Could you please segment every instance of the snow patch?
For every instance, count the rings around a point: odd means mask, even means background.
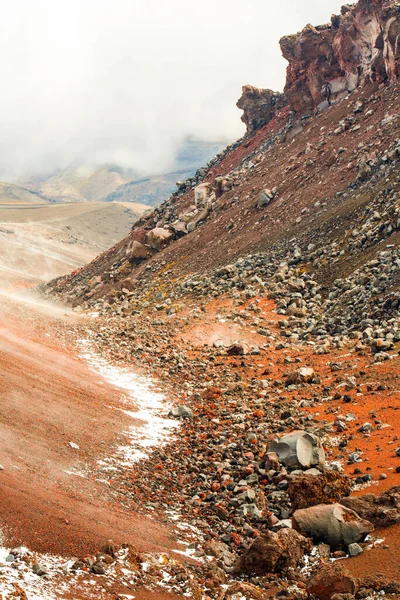
[[[22,547],[17,550],[19,554],[17,558],[13,557],[10,550],[0,546],[0,598],[4,594],[6,598],[11,594],[16,592],[15,584],[28,591],[29,600],[55,600],[56,596],[48,589],[51,585],[51,582],[35,574],[32,570],[31,563],[34,562],[32,553],[27,549]],[[36,560],[50,573],[56,571],[62,558],[43,554],[41,555],[36,555]]]
[[[164,416],[171,407],[167,404],[165,395],[155,390],[151,382],[130,369],[117,367],[110,364],[102,357],[94,352],[89,341],[83,339],[78,341],[78,346],[81,351],[81,357],[85,359],[91,369],[111,384],[127,392],[127,401],[130,407],[123,412],[137,421],[126,433],[127,444],[121,445],[117,451],[117,457],[103,460],[100,464],[112,470],[116,460],[120,466],[128,466],[142,459],[147,458],[150,449],[161,445],[170,439],[172,431],[178,427],[179,423]]]

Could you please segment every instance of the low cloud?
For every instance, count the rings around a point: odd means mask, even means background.
[[[332,12],[337,12],[342,2],[331,0],[283,0],[273,3],[266,0],[202,0],[58,0],[16,0],[12,3],[3,3],[0,30],[0,72],[2,85],[0,99],[0,178],[7,179],[48,172],[73,165],[95,165],[113,163],[147,172],[163,172],[172,165],[177,149],[186,136],[232,141],[244,133],[239,111],[235,106],[243,84],[250,83],[259,87],[283,89],[286,63],[281,56],[278,43],[280,36],[298,31],[309,22],[316,24],[328,22]]]

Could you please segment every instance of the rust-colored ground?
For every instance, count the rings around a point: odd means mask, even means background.
[[[329,394],[320,394],[320,401],[305,410],[306,414],[313,414],[320,422],[333,423],[339,415],[354,414],[356,419],[346,423],[347,429],[341,436],[349,439],[345,452],[338,450],[336,440],[339,434],[335,430],[327,437],[332,439],[333,445],[327,448],[327,460],[340,461],[345,473],[353,477],[355,468],[360,468],[363,474],[372,474],[373,480],[369,486],[359,490],[355,494],[373,493],[378,495],[393,486],[400,485],[400,473],[396,473],[396,467],[400,466],[400,459],[394,451],[400,446],[400,355],[390,361],[374,364],[369,350],[359,354],[352,346],[340,350],[336,349],[322,355],[314,354],[313,347],[292,345],[290,349],[276,351],[273,345],[260,356],[247,355],[244,362],[238,363],[237,359],[225,357],[225,364],[236,361],[235,368],[243,380],[254,378],[265,379],[264,370],[268,367],[268,378],[284,380],[286,374],[295,369],[296,365],[283,363],[285,357],[300,357],[302,365],[311,366],[321,379],[322,386],[332,386]],[[189,354],[196,355],[203,345],[211,345],[217,339],[222,339],[227,343],[239,339],[250,344],[262,344],[267,340],[253,331],[254,327],[246,326],[243,319],[241,327],[224,317],[232,310],[232,300],[212,301],[192,324],[177,335],[177,343],[188,343]],[[381,573],[392,578],[398,578],[400,574],[400,525],[374,532],[374,537],[385,541],[359,556],[345,561],[346,567],[357,576],[364,576],[373,573]],[[261,315],[269,325],[272,333],[278,335],[277,322],[282,318],[274,312],[275,306],[273,301],[261,299],[258,305],[262,310]],[[307,386],[293,393],[293,398],[310,398],[315,396],[314,386]],[[348,464],[346,460],[348,453],[356,450],[362,453],[363,463]],[[356,376],[357,387],[346,391],[343,384],[348,376]],[[351,403],[326,397],[334,396],[336,390],[351,397]],[[369,435],[357,430],[368,421],[375,427]],[[332,372],[331,363],[341,364],[341,370]],[[238,312],[247,310],[247,306],[234,308]],[[286,390],[285,395],[289,398],[291,393]],[[382,474],[386,475],[386,479],[379,479]]]
[[[0,473],[1,527],[4,545],[25,545],[36,551],[72,556],[97,551],[106,539],[112,538],[117,543],[130,542],[141,550],[162,551],[177,547],[170,532],[153,522],[124,509],[113,500],[111,487],[89,476],[83,477],[70,473],[85,471],[85,465],[95,464],[99,459],[111,452],[121,432],[133,423],[119,409],[122,405],[121,393],[111,387],[90,372],[83,362],[60,347],[52,332],[51,316],[30,309],[26,311],[22,307],[15,316],[15,306],[2,302],[0,328],[0,419],[1,425],[0,448],[0,461],[4,468]],[[69,447],[70,440],[81,448],[76,450]],[[65,320],[74,319],[73,315],[66,315]]]

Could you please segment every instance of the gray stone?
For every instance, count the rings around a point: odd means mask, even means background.
[[[287,467],[298,468],[308,468],[324,464],[325,460],[325,454],[320,439],[315,435],[302,430],[298,430],[291,433],[269,443],[269,451],[275,452],[278,457],[279,461]]]
[[[189,407],[185,406],[179,406],[173,408],[170,413],[173,417],[178,418],[192,418],[193,416],[193,412]]]
[[[259,196],[257,200],[257,208],[261,208],[267,205],[274,199],[274,195],[272,191],[268,189],[265,189]]]
[[[363,551],[363,550],[360,545],[356,543],[353,543],[349,545],[348,550],[349,555],[352,557],[356,556],[362,553]]]
[[[34,563],[32,567],[33,572],[37,575],[41,577],[47,574],[48,572],[43,566],[38,563]]]
[[[346,548],[351,544],[364,540],[367,535],[375,528],[371,523],[363,519],[354,511],[337,503],[328,505],[324,504],[308,508],[295,511],[292,521],[294,529],[310,537],[317,543],[322,542],[328,544],[333,551],[342,548]]]

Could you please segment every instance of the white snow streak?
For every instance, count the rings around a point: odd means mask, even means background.
[[[129,408],[123,412],[137,421],[126,433],[128,444],[119,446],[117,460],[113,458],[104,460],[101,464],[109,465],[110,470],[116,468],[116,462],[121,466],[128,466],[148,456],[149,449],[160,445],[168,440],[172,431],[178,426],[178,422],[164,416],[170,407],[166,401],[165,395],[154,390],[152,383],[128,368],[122,368],[114,366],[93,351],[88,340],[79,340],[78,345],[82,352],[81,357],[85,359],[93,371],[98,374],[111,384],[125,391]]]

